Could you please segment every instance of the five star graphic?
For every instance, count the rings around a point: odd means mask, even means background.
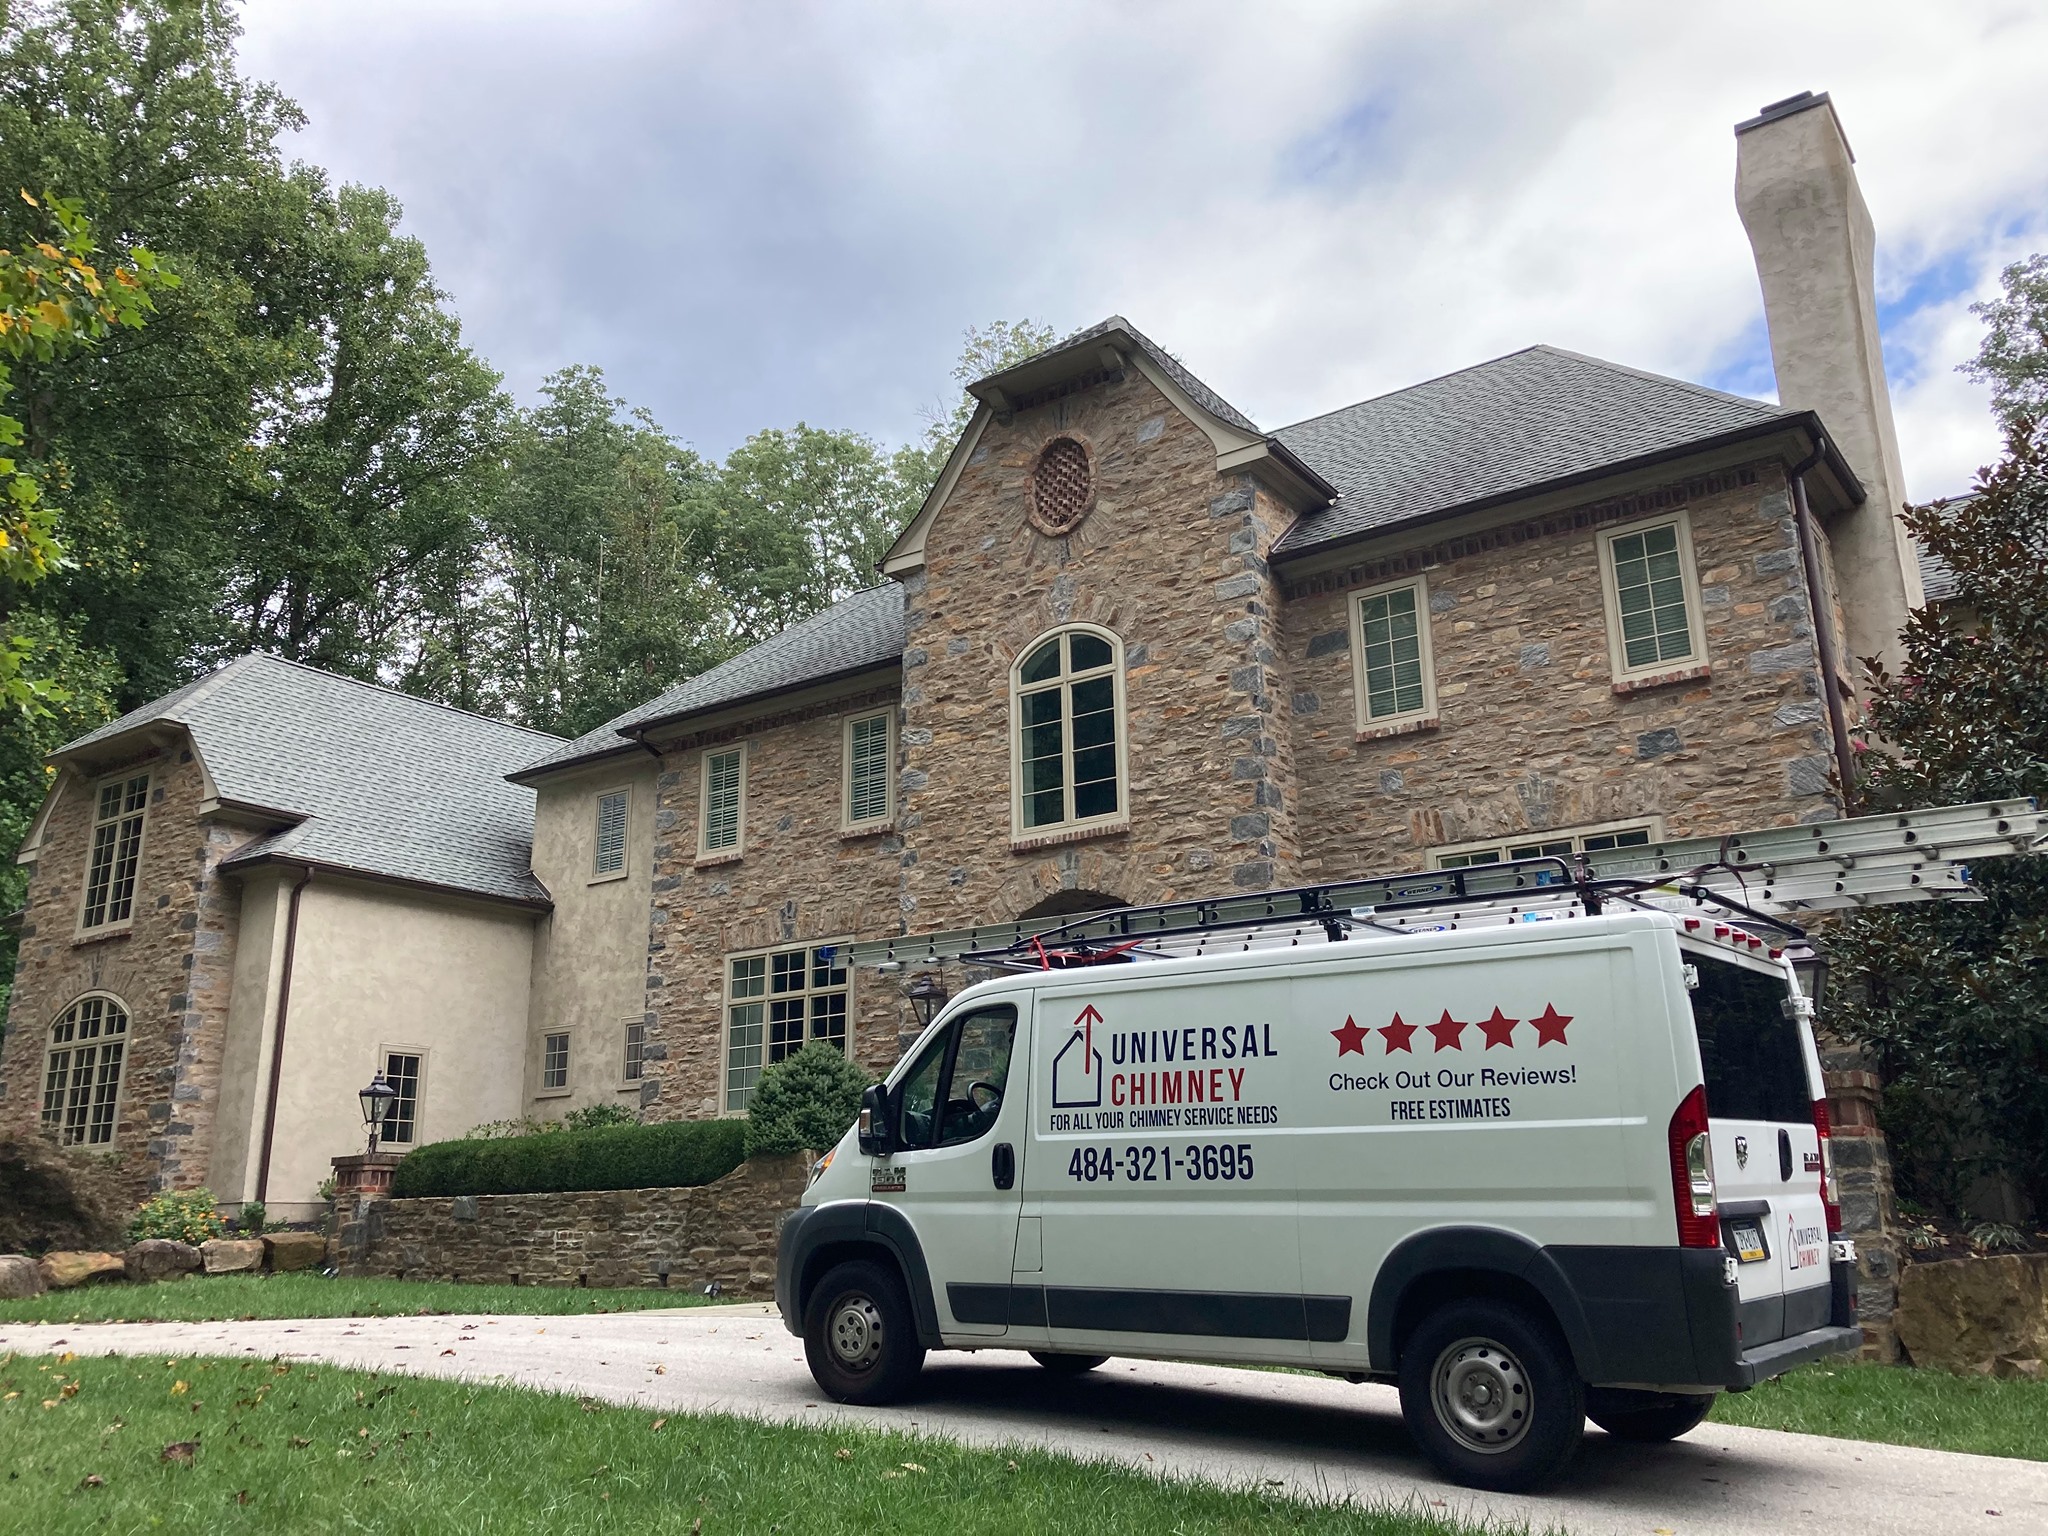
[[[1513,1029],[1520,1020],[1504,1016],[1501,1010],[1496,1006],[1489,1018],[1478,1022],[1478,1026],[1483,1032],[1485,1039],[1485,1049],[1489,1050],[1499,1046],[1512,1046]]]
[[[1559,1014],[1552,1004],[1546,1003],[1545,1012],[1529,1021],[1536,1030],[1538,1047],[1551,1043],[1567,1044],[1565,1026],[1571,1022],[1572,1016]]]
[[[1411,1039],[1417,1027],[1404,1022],[1397,1012],[1391,1024],[1380,1028],[1378,1032],[1385,1036],[1385,1053],[1390,1054],[1397,1050],[1412,1054]]]
[[[1364,1055],[1363,1042],[1371,1031],[1356,1025],[1354,1019],[1348,1016],[1343,1027],[1330,1032],[1338,1042],[1338,1056],[1354,1053]]]
[[[1435,1041],[1435,1053],[1448,1049],[1462,1049],[1461,1036],[1463,1029],[1470,1026],[1467,1022],[1454,1020],[1446,1009],[1438,1022],[1427,1026]]]

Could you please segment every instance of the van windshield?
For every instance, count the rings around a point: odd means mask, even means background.
[[[1703,1065],[1708,1113],[1712,1118],[1805,1124],[1813,1120],[1812,1100],[1798,1025],[1781,1007],[1789,995],[1787,983],[1781,978],[1690,952],[1687,957],[1698,968],[1699,984],[1690,997]]]

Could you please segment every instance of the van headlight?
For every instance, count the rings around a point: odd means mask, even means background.
[[[807,1188],[815,1184],[832,1163],[836,1149],[827,1152],[813,1163],[809,1171],[807,1182]]]

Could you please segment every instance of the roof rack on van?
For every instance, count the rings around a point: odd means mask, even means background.
[[[1017,921],[849,945],[851,964],[892,970],[955,961],[999,968],[1055,968],[1326,942],[1377,931],[1409,933],[1593,915],[1615,903],[1698,914],[1741,930],[1762,928],[1794,942],[1804,937],[1790,916],[1801,912],[1929,899],[1979,899],[1969,885],[1969,864],[2033,850],[2043,842],[2042,817],[2031,798],[1917,810],[1749,832],[1342,881],[1268,892],[1201,897],[1072,917]]]

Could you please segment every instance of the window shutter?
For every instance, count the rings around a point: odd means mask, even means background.
[[[742,768],[742,752],[737,749],[709,755],[705,772],[704,845],[708,851],[727,850],[738,846],[740,835],[740,811]]]
[[[885,819],[889,812],[889,771],[888,718],[884,714],[853,721],[850,729],[849,798],[847,818],[851,824]]]
[[[628,802],[628,792],[618,791],[601,796],[598,802],[594,868],[599,875],[619,872],[625,868]]]

